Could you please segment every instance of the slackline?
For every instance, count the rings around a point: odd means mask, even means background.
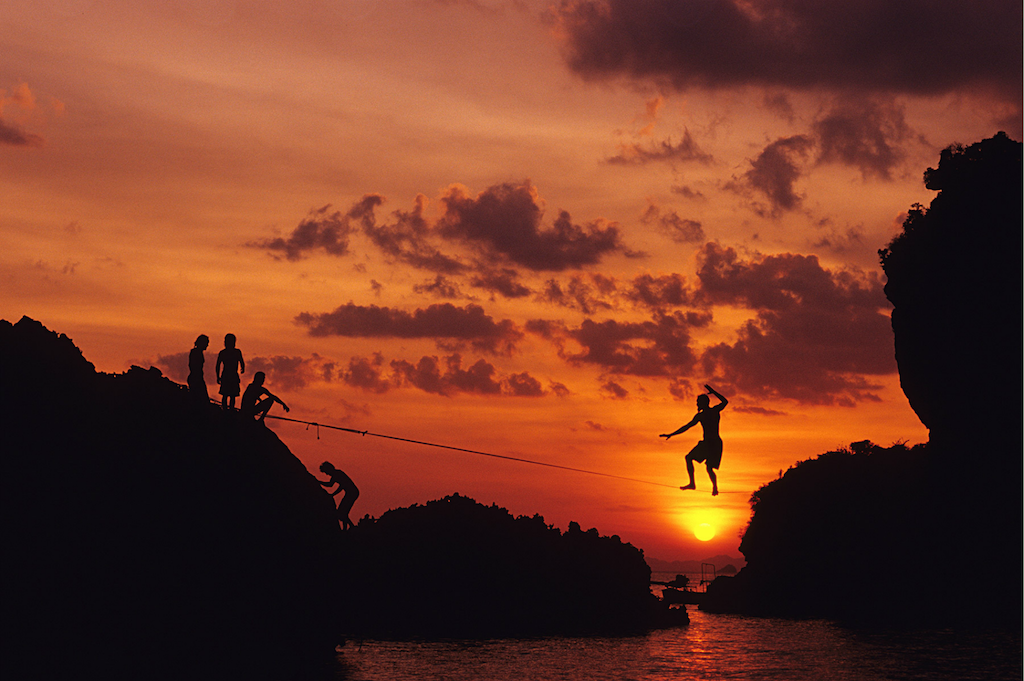
[[[313,426],[318,429],[322,427],[340,431],[421,445],[511,461],[610,478],[673,489],[679,489],[675,486],[663,483],[572,467],[470,449],[435,443],[376,433],[326,424],[267,414],[265,418],[270,418]],[[319,440],[319,429],[317,436]]]

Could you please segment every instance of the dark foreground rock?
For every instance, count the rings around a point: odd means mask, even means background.
[[[25,318],[15,324],[0,321],[0,477],[3,487],[3,675],[11,679],[108,678],[156,679],[215,678],[296,679],[332,664],[341,629],[337,566],[340,532],[331,498],[271,431],[255,422],[243,422],[211,405],[195,405],[185,389],[152,370],[134,369],[119,375],[98,374],[69,339]]]
[[[683,622],[649,593],[650,571],[638,549],[574,524],[566,533],[547,526],[541,517],[515,518],[498,506],[485,507],[460,495],[362,520],[354,531],[341,532],[333,499],[269,428],[207,403],[197,403],[184,388],[151,369],[137,368],[119,375],[97,373],[70,340],[25,317],[16,324],[0,320],[0,496],[3,506],[3,576],[0,668],[7,679],[274,679],[334,678],[336,646],[347,636],[474,636],[636,632]]]
[[[641,551],[615,537],[600,536],[595,528],[585,532],[574,522],[565,533],[546,524],[541,516],[515,518],[504,508],[482,505],[458,494],[425,504],[389,511],[376,520],[366,518],[344,536],[348,565],[351,599],[346,604],[355,636],[374,637],[433,636],[471,637],[555,634],[587,634],[638,633],[658,626],[685,623],[685,613],[672,613],[650,593],[650,571]]]
[[[899,235],[880,254],[888,281],[885,290],[894,307],[892,322],[901,383],[911,405],[929,430],[929,443],[909,449],[899,445],[883,449],[865,441],[799,464],[752,495],[753,515],[740,547],[748,563],[735,577],[718,579],[709,590],[703,607],[712,611],[837,618],[880,624],[923,624],[1020,627],[1024,546],[1022,527],[1022,337],[1022,146],[1001,133],[975,145],[945,149],[938,167],[924,173],[928,188],[941,191],[928,208],[913,206]]]

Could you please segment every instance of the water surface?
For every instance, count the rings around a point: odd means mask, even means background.
[[[723,679],[780,680],[936,680],[991,681],[1022,678],[1021,635],[1003,632],[966,634],[949,630],[902,632],[850,630],[822,620],[798,621],[703,613],[690,606],[691,625],[632,637],[552,637],[532,639],[417,641],[368,641],[347,643],[339,657],[351,681],[392,681],[404,679],[424,679],[432,681],[593,681],[607,679],[642,681],[715,681]]]

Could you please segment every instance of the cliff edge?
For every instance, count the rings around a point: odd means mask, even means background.
[[[15,324],[0,321],[0,423],[4,516],[3,669],[14,678],[293,678],[297,670],[331,664],[340,635],[337,565],[340,533],[332,500],[271,430],[210,405],[196,405],[183,387],[138,366],[118,375],[98,373],[70,340],[25,317]]]

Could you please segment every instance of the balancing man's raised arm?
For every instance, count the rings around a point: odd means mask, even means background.
[[[724,408],[728,404],[728,400],[709,385],[705,384],[705,388],[707,389],[710,394],[712,394],[720,400],[720,404],[714,406],[713,409],[720,410]]]

